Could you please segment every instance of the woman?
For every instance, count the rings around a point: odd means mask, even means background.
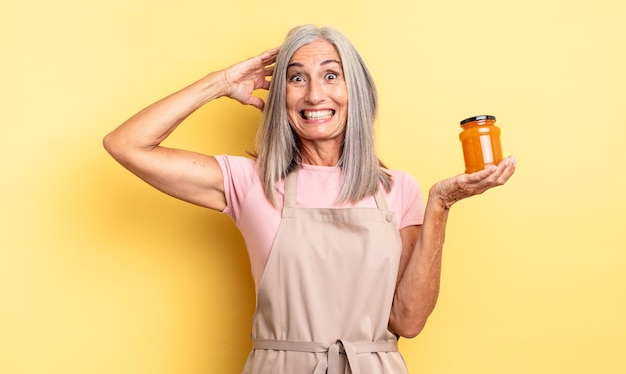
[[[189,202],[229,214],[242,232],[247,246],[257,293],[257,307],[253,322],[253,349],[244,368],[244,373],[406,373],[406,368],[397,347],[397,336],[414,337],[420,332],[435,305],[439,289],[442,248],[449,209],[455,202],[505,183],[515,170],[515,159],[507,158],[499,165],[468,175],[461,175],[438,182],[430,190],[425,207],[418,184],[406,173],[383,168],[374,151],[373,128],[377,105],[376,89],[369,73],[353,45],[334,29],[303,26],[291,30],[282,46],[209,75],[137,113],[105,138],[105,147],[122,165],[159,190]],[[210,156],[163,147],[159,145],[189,114],[222,95],[263,110],[256,157]],[[267,105],[252,93],[257,89],[269,89]]]

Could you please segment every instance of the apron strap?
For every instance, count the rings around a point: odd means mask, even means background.
[[[325,353],[324,357],[318,361],[313,374],[341,374],[337,372],[339,365],[339,354],[345,354],[347,359],[347,364],[352,374],[360,374],[360,371],[357,358],[357,354],[373,353],[378,352],[398,352],[398,345],[397,340],[387,341],[353,343],[341,338],[329,346],[318,342],[311,342],[263,339],[253,339],[253,349],[268,350],[291,351],[314,353]]]
[[[297,177],[298,173],[296,168],[285,177],[284,190],[284,202],[283,200],[284,207],[291,208],[296,208],[296,197]]]
[[[388,212],[390,212],[389,211],[386,200],[384,197],[383,192],[383,188],[379,185],[376,193],[374,197],[377,205],[378,209]]]

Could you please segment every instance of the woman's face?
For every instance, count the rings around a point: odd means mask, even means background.
[[[348,98],[346,85],[343,74],[342,62],[334,46],[326,41],[320,40],[300,47],[293,55],[289,62],[287,70],[286,105],[290,124],[305,146],[309,142],[332,141],[341,144],[346,124]]]

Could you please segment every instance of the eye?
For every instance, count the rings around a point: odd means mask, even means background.
[[[303,76],[299,74],[296,74],[289,76],[288,80],[292,83],[296,83],[296,84],[305,82],[305,80]]]
[[[334,80],[338,78],[338,75],[335,73],[327,73],[326,75],[326,79],[330,80]]]

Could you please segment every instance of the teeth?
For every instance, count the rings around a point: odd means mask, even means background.
[[[308,120],[317,120],[330,118],[334,113],[334,111],[332,110],[323,110],[321,111],[303,111],[303,117]]]

